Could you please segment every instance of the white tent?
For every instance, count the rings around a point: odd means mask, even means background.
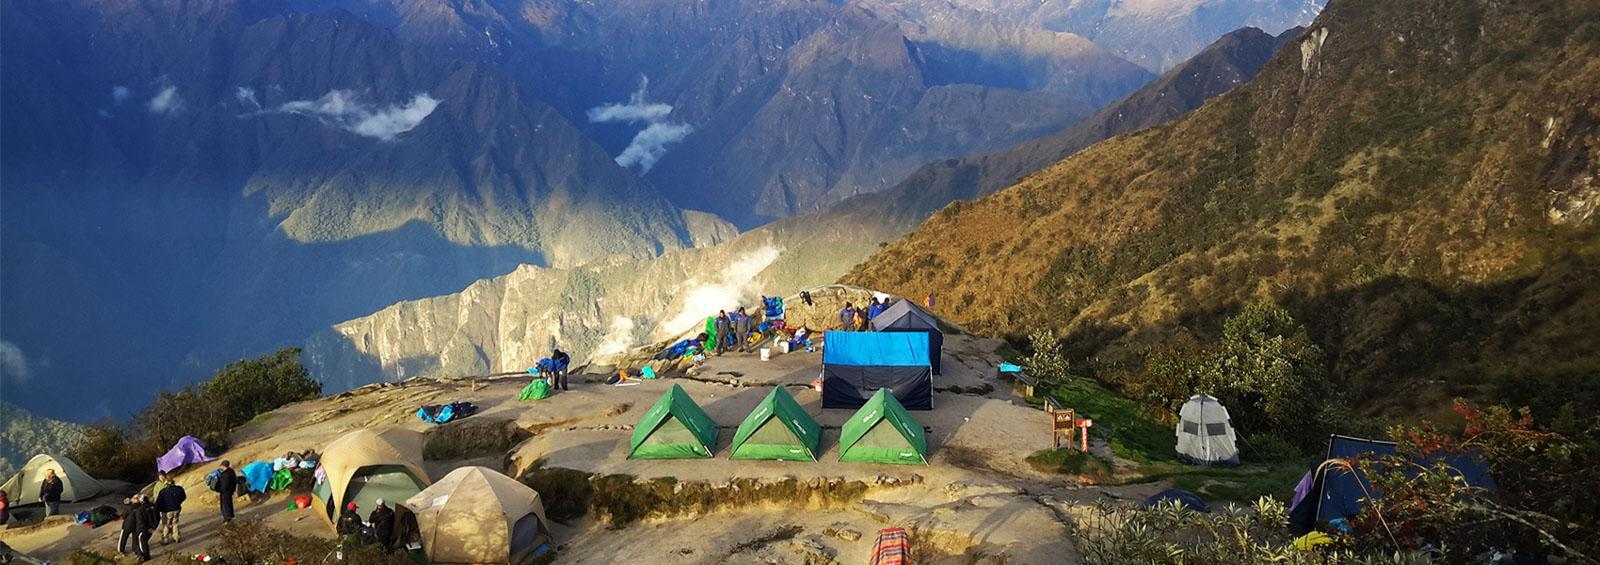
[[[1202,465],[1235,465],[1239,463],[1236,433],[1232,426],[1227,410],[1213,397],[1206,395],[1194,395],[1182,407],[1179,413],[1180,419],[1176,428],[1177,445],[1176,449],[1180,459],[1188,463]]]
[[[76,463],[65,457],[41,454],[35,456],[0,488],[8,493],[10,504],[19,506],[41,502],[39,495],[41,484],[48,470],[54,470],[63,483],[62,501],[74,502],[91,498],[104,491],[103,486],[79,467]]]

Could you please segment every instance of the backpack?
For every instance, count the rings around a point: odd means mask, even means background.
[[[218,480],[222,469],[216,469],[204,477],[204,484],[212,491],[220,493]]]

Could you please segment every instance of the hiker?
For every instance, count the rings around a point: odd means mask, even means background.
[[[394,511],[386,506],[384,499],[376,499],[376,507],[369,517],[375,540],[383,549],[385,553],[389,553],[393,548],[393,541],[396,517]]]
[[[855,318],[855,308],[853,303],[847,302],[845,306],[840,312],[839,317],[841,324],[840,329],[844,331],[853,331],[853,326]]]
[[[46,475],[41,484],[39,498],[44,503],[45,517],[56,516],[59,512],[59,507],[64,488],[62,480],[57,476],[55,470],[46,470]]]
[[[880,301],[875,295],[871,300],[867,310],[867,314],[866,318],[869,320],[875,318],[887,308],[887,304]]]
[[[142,562],[151,560],[150,541],[160,522],[160,516],[153,501],[147,495],[139,495],[139,505],[137,511],[141,528],[137,533],[138,542],[137,547]]]
[[[807,306],[814,306],[814,302],[811,294],[807,291],[803,291],[799,294],[802,300]]]
[[[213,487],[219,497],[219,506],[223,524],[229,524],[234,517],[233,499],[239,484],[238,475],[231,467],[230,461],[224,459],[220,464],[219,473]]]
[[[136,494],[124,501],[126,505],[122,515],[122,529],[118,547],[119,553],[126,554],[133,554],[139,556],[141,562],[150,560],[150,554],[148,544],[151,533],[154,529],[153,518],[154,512],[153,507],[143,500],[143,495]]]
[[[9,497],[7,493],[3,490],[0,490],[0,529],[8,528],[10,518]]]
[[[748,353],[750,344],[750,336],[752,329],[752,321],[745,308],[741,306],[737,311],[737,316],[734,321],[734,333],[739,342],[739,351]]]
[[[186,499],[186,490],[172,481],[167,473],[158,473],[158,479],[155,509],[159,514],[160,544],[164,545],[179,542],[179,523],[182,504]]]
[[[717,336],[717,341],[715,349],[715,354],[720,357],[726,349],[726,345],[732,328],[732,324],[726,311],[720,310],[715,322],[715,332]]]
[[[340,537],[343,545],[347,548],[352,548],[362,542],[364,524],[359,514],[357,502],[349,502],[341,512],[336,523],[336,532]]]
[[[569,355],[559,349],[554,349],[551,359],[558,386],[561,391],[568,391],[568,381],[569,367],[571,360]]]
[[[929,292],[926,296],[923,305],[927,309],[933,309],[935,302],[935,298],[934,293]]]

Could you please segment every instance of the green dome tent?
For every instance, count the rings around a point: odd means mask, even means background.
[[[925,454],[927,449],[926,440],[922,427],[886,389],[880,389],[842,426],[840,442],[840,461],[857,462],[907,464],[927,464]]]
[[[762,460],[815,461],[820,441],[820,426],[783,387],[779,385],[743,420],[733,440],[730,459]]]
[[[674,384],[645,415],[636,427],[630,441],[629,459],[654,459],[709,458],[713,456],[718,434],[717,425],[679,385]]]

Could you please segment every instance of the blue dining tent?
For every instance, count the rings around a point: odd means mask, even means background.
[[[929,359],[929,338],[926,332],[860,332],[830,331],[825,333],[822,377],[823,383],[822,408],[861,408],[878,389],[888,389],[907,410],[932,410],[932,371]]]

